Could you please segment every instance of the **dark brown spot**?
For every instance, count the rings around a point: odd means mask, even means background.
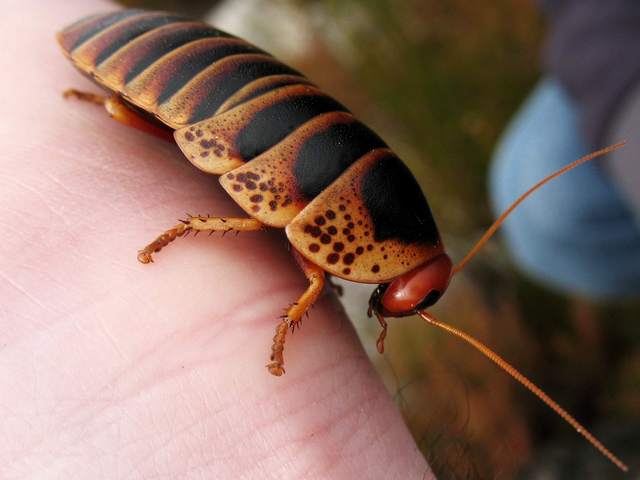
[[[237,175],[237,180],[240,182],[244,182],[248,179],[247,178],[245,173],[241,173]]]
[[[325,244],[329,244],[331,242],[331,238],[328,234],[324,233],[320,236],[320,239],[321,243]]]
[[[345,206],[341,204],[340,206],[339,204],[339,210],[341,211],[345,211],[346,209],[346,207]]]
[[[351,233],[350,229],[346,228],[343,228],[342,233],[345,235],[349,235]]]
[[[370,251],[373,250],[373,246],[372,244],[368,244],[366,248],[368,250],[366,251]]]
[[[340,242],[337,242],[333,244],[333,250],[336,252],[340,252],[344,250],[344,244]]]
[[[342,272],[343,274],[348,275],[351,273],[351,269],[349,268],[344,268]]]
[[[248,178],[256,181],[260,179],[260,176],[253,172],[248,172],[247,175]]]
[[[233,185],[232,189],[237,192],[238,192],[242,191],[243,187],[239,184],[233,184]]]
[[[347,239],[349,242],[353,242],[355,240],[355,236],[353,235],[349,235],[347,238]]]
[[[373,272],[374,273],[378,273],[380,270],[379,264],[378,266],[377,264],[375,265],[371,268],[372,273]]]
[[[269,206],[272,211],[275,211],[277,207],[277,202],[273,200],[269,202]],[[306,232],[306,228],[305,226],[305,230]]]
[[[255,194],[257,195],[253,195],[250,197],[250,201],[255,203],[259,203],[263,201],[263,196],[259,194]]]
[[[257,187],[256,183],[250,180],[245,183],[246,188],[250,190],[255,190]]]
[[[355,256],[352,252],[345,254],[343,258],[343,262],[348,265],[352,264],[355,259]]]
[[[209,155],[209,151],[205,151],[207,150],[200,152],[200,156],[203,158],[207,157]]]
[[[355,225],[353,222],[349,222],[347,226],[348,226],[348,228],[352,229],[356,226]]]
[[[350,214],[347,214],[344,216],[345,220],[350,221],[352,218]]]
[[[229,173],[228,175],[227,173],[227,178],[231,180],[232,180],[236,177],[235,176],[233,173]]]
[[[318,225],[324,225],[326,222],[325,218],[322,216],[320,215],[315,217],[314,222]]]
[[[388,259],[388,255],[386,253],[383,257],[383,259],[386,259],[384,260]]]
[[[333,264],[337,263],[340,257],[339,256],[337,253],[332,253],[328,255],[326,259],[329,264]]]
[[[361,246],[360,246],[356,248],[356,254],[360,255],[364,252],[364,248]]]
[[[336,218],[336,215],[334,211],[332,210],[327,210],[325,213],[326,217],[331,220],[332,220]]]
[[[190,142],[194,141],[195,137],[194,136],[191,132],[187,131],[184,136],[186,140]]]
[[[312,236],[315,238],[319,237],[321,235],[321,231],[319,227],[316,226],[312,226],[310,232],[311,236]]]
[[[204,132],[200,129],[199,128],[196,132],[196,136],[200,138],[201,137],[203,136]]]
[[[318,252],[320,250],[320,246],[317,244],[315,243],[313,243],[309,245],[309,250],[314,253]]]
[[[260,206],[256,205],[253,205],[251,209],[254,212],[259,212],[260,210]]]
[[[265,182],[261,182],[259,185],[259,189],[264,192],[265,191],[269,188]]]
[[[336,235],[337,233],[337,228],[334,226],[330,226],[329,228],[328,226],[327,232],[332,235]]]

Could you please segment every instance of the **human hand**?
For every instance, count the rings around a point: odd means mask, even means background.
[[[3,225],[0,251],[0,478],[333,478],[428,478],[432,475],[334,296],[324,294],[299,333],[289,338],[285,352],[287,375],[275,379],[265,368],[278,315],[307,285],[287,251],[286,240],[279,230],[224,237],[178,239],[148,266],[136,263],[136,251],[186,212],[227,215],[240,213],[211,176],[199,172],[184,159],[177,147],[113,122],[99,106],[62,100],[61,92],[70,86],[96,91],[59,53],[54,33],[84,15],[113,7],[94,1],[42,2],[30,0],[5,6],[0,22],[7,37],[0,55],[2,94],[0,208]]]

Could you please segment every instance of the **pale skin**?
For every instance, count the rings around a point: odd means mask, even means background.
[[[348,479],[353,478],[433,478],[429,469],[365,353],[338,301],[327,289],[299,330],[286,342],[286,375],[274,378],[266,369],[273,335],[283,309],[303,292],[308,283],[288,252],[282,231],[263,231],[224,236],[180,238],[154,257],[155,263],[143,265],[136,260],[137,251],[186,213],[243,216],[218,185],[215,177],[196,171],[173,145],[112,121],[98,105],[63,99],[61,92],[71,87],[100,92],[72,68],[57,49],[54,32],[84,15],[113,7],[96,1],[41,2],[25,0],[4,7],[0,23],[5,34],[0,55],[0,114],[0,310],[0,478],[90,478],[95,479],[194,478]]]

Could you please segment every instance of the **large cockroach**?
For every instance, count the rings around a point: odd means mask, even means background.
[[[284,228],[294,255],[309,282],[309,287],[287,310],[274,335],[269,373],[280,376],[284,373],[283,349],[288,329],[294,329],[323,289],[326,273],[354,282],[378,284],[369,303],[369,315],[375,314],[383,328],[376,346],[382,353],[387,326],[385,318],[418,314],[429,323],[444,329],[470,343],[544,401],[623,471],[628,468],[553,400],[482,343],[424,311],[443,295],[453,275],[461,270],[522,200],[549,180],[620,145],[598,151],[549,176],[527,191],[505,212],[464,259],[455,268],[445,250],[425,196],[409,170],[377,134],[356,119],[343,105],[331,98],[295,70],[243,40],[199,22],[163,12],[125,10],[83,18],[57,35],[62,49],[77,68],[111,93],[108,98],[71,90],[64,93],[104,105],[116,120],[156,135],[175,140],[187,158],[199,169],[220,176],[220,184],[248,216],[244,218],[191,216],[161,235],[138,253],[139,262],[151,263],[153,254],[189,231],[254,231],[269,227]]]

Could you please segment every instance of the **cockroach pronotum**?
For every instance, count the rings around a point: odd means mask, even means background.
[[[218,176],[222,187],[247,214],[245,218],[191,216],[165,232],[137,253],[139,262],[151,263],[153,254],[190,231],[229,232],[257,231],[269,227],[284,228],[295,258],[310,283],[306,291],[286,311],[274,335],[269,372],[280,377],[284,372],[284,345],[288,330],[294,329],[325,286],[325,273],[355,282],[377,284],[369,302],[368,316],[375,315],[383,328],[376,345],[382,354],[387,327],[385,317],[421,316],[427,323],[441,328],[468,342],[546,403],[619,468],[627,472],[627,466],[539,388],[482,343],[425,311],[441,297],[451,280],[481,248],[518,204],[548,181],[578,166],[622,146],[624,142],[587,155],[540,181],[506,210],[460,263],[455,267],[446,252],[425,196],[409,170],[377,134],[354,118],[348,109],[316,87],[301,74],[250,43],[205,24],[172,14],[131,9],[96,15],[79,20],[58,34],[58,40],[65,54],[79,70],[110,92],[109,98],[70,89],[64,94],[104,105],[115,120],[176,143],[195,167]]]

